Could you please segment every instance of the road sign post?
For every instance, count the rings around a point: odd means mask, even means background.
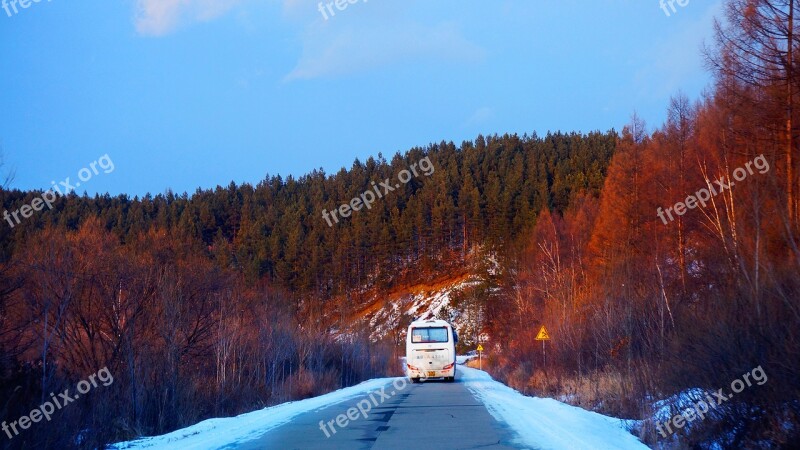
[[[481,344],[479,344],[477,348],[477,350],[479,354],[479,370],[482,370],[482,354],[483,348]]]
[[[539,331],[535,339],[542,342],[543,360],[543,367],[546,367],[546,358],[545,341],[550,340],[550,337],[545,327],[546,326],[542,326]]]

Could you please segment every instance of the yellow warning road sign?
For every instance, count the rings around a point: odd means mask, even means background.
[[[535,339],[538,340],[550,340],[550,337],[545,327],[546,326],[542,326],[537,335]]]
[[[481,344],[479,344],[477,348],[477,351],[482,352],[484,350]]]

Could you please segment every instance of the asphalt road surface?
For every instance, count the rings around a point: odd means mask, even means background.
[[[478,401],[460,381],[457,373],[456,382],[430,381],[419,384],[399,382],[389,383],[381,393],[372,393],[296,417],[290,422],[268,432],[258,439],[227,448],[241,450],[282,449],[500,449],[521,448],[513,443],[514,433],[491,416],[483,404]],[[370,409],[363,414],[358,409],[359,404],[362,410]],[[335,423],[338,415],[340,421],[341,427]],[[348,408],[353,419],[347,418]],[[324,432],[320,424],[321,420],[324,424]]]

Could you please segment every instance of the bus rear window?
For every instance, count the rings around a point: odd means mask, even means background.
[[[412,328],[412,343],[437,343],[448,342],[448,332],[446,327],[427,327],[425,328]]]

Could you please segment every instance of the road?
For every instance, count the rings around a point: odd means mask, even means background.
[[[421,385],[409,383],[406,378],[386,378],[374,379],[320,396],[281,404],[233,417],[208,419],[188,427],[159,436],[147,437],[115,444],[111,448],[118,450],[209,450],[314,449],[479,449],[506,449],[510,448],[584,450],[648,450],[631,431],[642,425],[636,421],[609,417],[549,398],[528,397],[491,378],[486,372],[459,365],[455,384],[432,380]]]
[[[429,381],[421,384],[410,384],[403,381],[388,384],[381,393],[373,393],[318,410],[299,415],[290,422],[268,432],[258,439],[225,448],[239,450],[286,449],[397,449],[420,448],[453,449],[500,449],[521,448],[513,444],[514,432],[491,417],[484,405],[475,398],[460,380],[458,372],[456,382]],[[347,423],[342,428],[336,424],[336,418],[341,415],[339,423]],[[346,416],[348,409],[355,420],[349,420]],[[325,431],[321,429],[320,420],[324,423]],[[358,411],[359,404],[365,413]]]

